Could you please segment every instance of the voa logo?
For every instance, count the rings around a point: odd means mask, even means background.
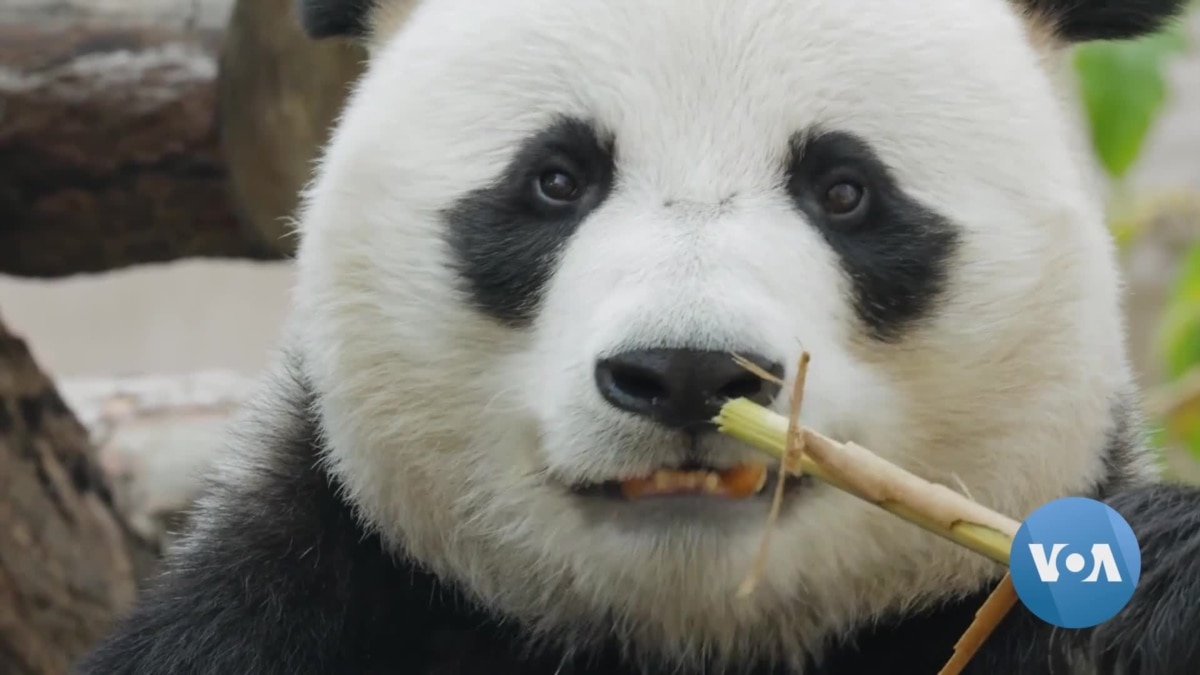
[[[1094,565],[1091,572],[1082,582],[1096,582],[1102,570],[1107,582],[1120,582],[1122,578],[1115,561],[1111,546],[1106,543],[1096,543],[1091,546],[1091,559]],[[1059,570],[1057,566],[1057,559],[1062,551],[1067,545],[1063,543],[1053,544],[1048,558],[1043,544],[1028,544],[1040,581],[1048,583],[1058,582]],[[1074,552],[1066,555],[1065,566],[1070,573],[1080,573],[1087,564],[1087,558],[1081,553]]]
[[[1133,531],[1123,517],[1110,507],[1096,500],[1072,497],[1053,501],[1038,509],[1019,527],[1010,552],[1010,572],[1017,594],[1029,610],[1044,621],[1065,628],[1084,628],[1094,626],[1115,616],[1132,598],[1140,573],[1140,550]]]

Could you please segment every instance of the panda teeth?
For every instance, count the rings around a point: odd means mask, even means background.
[[[703,471],[688,471],[658,470],[653,475],[653,482],[655,490],[665,493],[704,491],[716,493],[720,485],[720,478],[714,473]]]
[[[659,469],[647,477],[628,479],[620,482],[621,493],[627,498],[632,499],[653,496],[688,494],[701,494],[733,498],[745,498],[761,492],[768,481],[767,467],[760,465],[745,465],[719,471],[709,470],[693,470]]]
[[[712,473],[708,473],[704,482],[704,491],[711,493],[715,493],[719,489],[721,482],[720,477]]]

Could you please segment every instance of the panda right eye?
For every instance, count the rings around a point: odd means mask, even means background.
[[[535,192],[540,199],[553,205],[569,204],[578,200],[582,194],[583,188],[580,181],[567,171],[557,168],[544,171],[538,176],[534,184]]]

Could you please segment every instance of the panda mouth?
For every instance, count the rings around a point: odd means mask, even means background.
[[[743,500],[770,494],[778,479],[778,472],[764,464],[744,464],[722,469],[693,464],[672,468],[661,468],[642,476],[574,486],[572,491],[582,496],[604,497],[629,501],[687,496],[697,496],[731,500]],[[788,492],[804,481],[793,479],[783,486]]]

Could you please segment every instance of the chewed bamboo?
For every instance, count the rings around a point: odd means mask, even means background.
[[[805,427],[799,427],[803,452],[788,462],[792,472],[807,474],[867,501],[922,528],[977,552],[1007,567],[1011,546],[1019,525],[1016,521],[990,510],[945,486],[926,481],[856,445],[836,441]],[[782,462],[787,448],[788,418],[745,399],[736,399],[725,404],[714,421],[719,431],[761,450]]]

